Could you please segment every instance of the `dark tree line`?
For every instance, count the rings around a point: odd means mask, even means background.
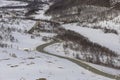
[[[64,29],[62,29],[60,30],[64,32],[62,34],[60,33],[57,37],[62,40],[65,41],[64,49],[67,48],[69,48],[76,51],[76,52],[79,51],[80,53],[81,54],[76,54],[76,58],[79,59],[80,59],[90,62],[97,64],[99,64],[107,66],[116,68],[120,68],[120,66],[115,65],[118,63],[115,63],[115,60],[118,60],[118,62],[120,61],[116,58],[118,57],[117,53],[107,48],[96,43],[91,42],[90,40],[83,36],[73,31],[67,30],[68,31],[64,31]],[[82,57],[78,56],[80,55],[84,56]]]

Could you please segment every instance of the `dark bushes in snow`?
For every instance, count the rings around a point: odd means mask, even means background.
[[[76,54],[76,58],[79,59],[80,59],[90,62],[98,64],[101,64],[107,66],[116,68],[120,68],[120,66],[116,66],[115,59],[119,56],[116,54],[117,53],[103,46],[96,43],[92,42],[87,38],[83,36],[82,35],[70,30],[65,31],[64,29],[59,29],[62,30],[62,35],[60,32],[59,35],[57,37],[64,41],[65,41],[65,43],[63,47],[65,48],[69,48],[77,52],[78,51],[82,54]],[[78,56],[80,55],[84,56],[82,57]]]

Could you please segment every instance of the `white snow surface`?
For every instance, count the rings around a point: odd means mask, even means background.
[[[63,49],[63,43],[55,43],[55,44],[46,47],[44,50],[48,52],[53,53],[53,54],[56,54],[61,56],[65,56],[65,57],[71,57],[71,58],[75,58],[75,56],[72,55],[76,53],[81,53],[76,51],[74,51],[68,48],[67,50],[69,51],[69,54],[65,54],[65,50]],[[84,63],[89,64],[91,66],[101,71],[105,72],[105,73],[112,74],[112,75],[118,75],[119,76],[120,75],[120,70],[118,69],[118,70],[117,69],[109,68],[109,67],[100,66],[100,65],[92,64],[92,63],[85,62],[83,61]],[[68,49],[69,49],[69,50]]]
[[[43,53],[42,53],[32,50],[32,48],[34,48],[45,43],[47,43],[41,39],[43,35],[46,36],[44,35],[51,37],[49,36],[53,36],[53,34],[49,35],[46,33],[42,33],[40,37],[36,37],[33,39],[30,38],[30,34],[21,33],[17,32],[14,32],[13,36],[18,39],[18,43],[11,43],[13,46],[12,48],[0,48],[0,80],[35,80],[41,78],[45,78],[48,80],[83,80],[89,80],[87,79],[96,80],[113,80],[93,73],[71,62],[67,60],[58,58],[56,57],[50,56]],[[15,49],[14,45],[16,44],[17,46]],[[27,49],[30,51],[25,51],[25,49]],[[28,49],[31,48],[31,50]],[[9,45],[9,42],[8,43]],[[21,48],[23,49],[20,49]]]
[[[94,74],[94,73],[88,71],[69,61],[55,57],[47,55],[37,52],[27,52],[18,50],[10,49],[0,49],[0,80],[35,80],[41,78],[46,78],[48,80],[82,80],[89,80],[87,79],[96,80],[111,80],[113,79],[106,78],[102,76]],[[16,58],[11,56],[13,54],[15,54],[17,56]]]
[[[63,43],[57,43],[53,44],[49,46],[47,46],[44,50],[48,52],[62,56],[70,57],[74,57],[72,53],[71,55],[69,52],[69,55],[66,55],[63,47]],[[71,53],[73,52],[71,49]]]
[[[120,36],[115,34],[109,33],[107,33],[107,34],[103,32],[103,31],[99,29],[95,29],[84,27],[77,26],[77,24],[66,24],[68,25],[63,25],[64,28],[70,30],[74,31],[81,34],[82,35],[86,37],[91,41],[95,43],[97,43],[110,49],[111,50],[117,52],[120,56]]]
[[[2,42],[9,44],[7,45],[11,45],[11,49],[10,47],[6,48],[0,48],[0,80],[35,80],[41,78],[45,78],[48,80],[113,80],[93,73],[71,62],[67,60],[58,58],[35,51],[35,48],[39,45],[49,42],[49,41],[46,42],[42,40],[43,36],[47,36],[51,37],[55,35],[53,34],[49,35],[48,33],[43,33],[39,35],[41,36],[37,36],[25,33],[23,32],[26,30],[28,31],[35,23],[34,21],[18,20],[18,21],[11,23],[10,23],[6,21],[8,23],[1,23],[0,26],[4,25],[2,26],[19,29],[23,30],[19,32],[15,31],[14,31],[11,33],[10,34],[15,37],[18,41],[16,42],[4,41]],[[19,4],[20,5],[26,5],[26,3],[18,2],[19,1],[14,1],[0,0],[0,6],[13,5],[15,6]],[[31,38],[31,36],[34,36],[34,38]],[[37,17],[39,16],[38,14]],[[27,50],[29,51],[26,51]]]
[[[38,14],[32,15],[30,15],[36,19],[44,19],[42,20],[46,19],[44,20],[50,20],[51,18],[51,16],[48,16],[44,15],[45,12],[48,8],[49,10],[49,5],[44,5],[44,6],[43,10],[40,10],[36,13]]]
[[[27,3],[16,1],[12,1],[4,0],[0,0],[0,7],[7,6],[19,6],[17,5],[22,6],[28,5],[27,4]]]
[[[120,74],[120,70],[118,69],[109,68],[107,67],[94,64],[86,62],[84,63],[86,63],[93,67],[94,67],[99,70],[110,74],[117,75],[119,76]]]
[[[25,30],[29,31],[34,25],[35,23],[35,21],[29,20],[25,20],[17,19],[19,20],[15,20],[13,23],[11,22],[7,24],[0,23],[0,25],[2,25],[6,27],[18,29],[20,29],[24,31]]]

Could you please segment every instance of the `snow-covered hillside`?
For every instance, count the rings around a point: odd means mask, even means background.
[[[0,3],[0,7],[7,6],[16,6],[20,5],[23,6],[28,4],[26,3],[17,1],[7,0],[1,0]]]
[[[35,51],[32,51],[28,52],[20,50],[12,49],[0,49],[1,51],[0,57],[1,55],[0,62],[0,79],[3,80],[36,80],[40,78],[46,78],[48,80],[74,80],[80,80],[78,79],[86,80],[90,79],[95,80],[111,80],[113,79],[109,79],[102,76],[97,75],[86,70],[80,67],[73,63],[63,59],[59,59],[59,58],[46,55],[43,54]]]
[[[81,59],[85,56],[83,55],[78,51],[72,50],[70,48],[64,49],[64,44],[66,43],[56,43],[54,44],[49,46],[44,49],[44,50],[53,54],[55,54],[63,56],[72,58],[76,58],[76,54],[80,56],[81,57],[83,57]],[[120,74],[120,70],[119,69],[115,69],[102,66],[93,64],[91,63],[86,63],[88,64],[97,69],[99,69],[99,70],[110,74],[117,75],[119,76]],[[120,63],[118,62],[117,62],[118,64]],[[87,62],[83,62],[85,63]]]
[[[91,41],[95,43],[97,43],[110,49],[118,53],[119,55],[120,53],[120,35],[119,37],[120,34],[116,35],[117,34],[107,33],[108,34],[104,33],[101,29],[92,29],[90,28],[77,26],[77,24],[71,24],[67,25],[64,25],[64,29],[65,28],[69,30],[72,30],[83,35],[89,39]],[[119,29],[118,30],[119,32]]]
[[[25,14],[30,11],[29,10],[28,8],[16,9],[18,8],[12,9],[0,9],[0,80],[42,80],[43,77],[43,80],[114,80],[110,78],[105,76],[100,75],[88,70],[81,66],[76,64],[75,63],[63,58],[57,57],[47,54],[43,52],[38,52],[35,48],[39,46],[50,42],[55,40],[57,33],[50,32],[39,31],[39,29],[46,27],[49,31],[51,28],[58,29],[56,28],[58,27],[54,28],[55,26],[52,21],[47,21],[51,19],[51,16],[45,16],[44,14],[51,4],[51,3],[43,5],[42,5],[41,9],[36,11],[32,14],[28,16],[28,15]],[[101,30],[97,30],[86,28],[79,27],[73,24],[74,25],[71,24],[67,25],[63,25],[62,29],[63,28],[67,29],[72,30],[79,33],[79,32],[84,34],[81,34],[87,37],[92,41],[100,44],[109,48],[114,51],[119,52],[119,45],[118,36],[114,34],[104,34]],[[50,52],[51,53],[60,55],[65,56],[76,57],[71,53],[74,53],[74,51],[70,49],[68,50],[71,54],[69,55],[64,53],[63,44],[64,46],[64,40],[63,42],[55,44],[48,46],[45,50]],[[0,7],[11,6],[25,6],[29,4],[29,3],[23,1],[17,0],[19,1],[5,0],[1,0],[0,3]],[[31,30],[35,27],[37,27],[37,29],[33,34],[28,33],[30,29]],[[95,34],[98,36],[101,36],[101,38],[104,38],[103,41],[91,35]],[[98,67],[95,64],[95,66],[88,63],[86,63],[94,67]],[[35,26],[37,22],[39,22],[39,26]],[[111,39],[111,40],[115,40],[115,42],[110,41],[106,41]],[[115,73],[116,70],[111,70]],[[42,22],[42,20],[44,20],[47,22]],[[48,22],[52,22],[53,23],[48,23]],[[99,69],[103,67],[98,66],[100,67]],[[74,27],[74,28],[71,27],[75,26]],[[44,0],[47,1],[49,0]],[[112,43],[111,45],[109,44]]]
[[[71,80],[75,79],[76,80],[80,79],[85,80],[89,79],[89,78],[93,80],[111,80],[111,79],[103,77],[88,71],[69,61],[55,57],[47,55],[43,54],[45,53],[39,53],[41,52],[34,51],[37,46],[42,44],[46,43],[46,42],[42,40],[42,36],[47,36],[52,37],[53,35],[46,33],[41,33],[40,36],[36,37],[35,35],[31,35],[26,33],[16,32],[12,32],[12,35],[18,40],[17,42],[13,42],[5,41],[7,44],[11,44],[13,46],[6,48],[0,48],[0,79],[3,80],[36,80],[40,78],[45,78],[48,80]],[[21,27],[23,26],[17,25],[15,25]],[[31,38],[31,36],[33,37],[35,38]],[[65,75],[67,76],[64,76]]]

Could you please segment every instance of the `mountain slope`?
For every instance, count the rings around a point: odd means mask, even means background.
[[[74,1],[72,0],[65,1],[63,0],[60,1],[55,3],[46,11],[46,15],[50,15],[52,16],[51,20],[64,23],[61,25],[67,30],[63,30],[63,34],[61,33],[57,33],[61,36],[60,38],[64,41],[66,41],[62,43],[65,45],[61,46],[64,48],[64,52],[69,55],[71,56],[75,55],[74,58],[76,55],[76,58],[81,59],[86,61],[103,65],[110,67],[113,67],[118,66],[119,69],[120,64],[119,66],[120,60],[119,62],[120,57],[119,53],[120,53],[119,49],[120,41],[119,43],[120,35],[120,27],[117,25],[120,25],[119,22],[120,18],[119,17],[120,13],[119,8],[119,1],[115,0],[103,0],[105,1],[97,0],[83,0],[85,1],[79,0]],[[115,58],[115,56],[113,57],[114,54],[118,55]],[[104,48],[100,50],[100,46]],[[109,57],[109,59],[107,58],[105,59],[104,57]],[[91,52],[94,55],[90,55]],[[112,55],[109,54],[112,52]],[[72,24],[75,23],[76,25]],[[90,45],[93,47],[88,46]],[[92,46],[93,43],[94,46]],[[105,61],[108,60],[108,62]],[[105,50],[106,52],[103,51]],[[96,56],[99,55],[98,57]],[[99,48],[98,46],[99,44]],[[102,57],[100,57],[101,55]],[[64,25],[65,24],[67,25]],[[95,51],[97,52],[94,52]],[[103,54],[100,54],[101,53]]]
[[[54,40],[58,39],[63,42],[65,42],[61,39],[56,36],[63,33],[68,30],[60,26],[63,26],[59,20],[54,20],[50,18],[55,16],[54,15],[54,14],[50,16],[45,16],[44,14],[45,12],[53,2],[55,0],[50,0],[50,1],[50,3],[46,4],[42,4],[42,5],[37,3],[36,6],[32,6],[31,7],[32,3],[36,4],[31,0],[16,0],[12,1],[2,0],[0,4],[6,8],[2,9],[0,9],[0,35],[0,80],[37,80],[41,79],[52,80],[81,80],[79,79],[86,80],[90,79],[93,80],[112,80],[112,79],[96,74],[83,68],[79,64],[79,66],[74,63],[67,60],[45,54],[42,52],[37,52],[36,49],[37,46],[45,44],[51,41],[56,41]],[[74,3],[72,6],[78,5],[76,1],[70,0],[62,3],[64,3],[64,7],[66,7],[65,3],[66,4],[70,4]],[[108,9],[108,6],[103,9],[102,10],[103,6],[102,1],[100,5],[93,0],[92,5],[94,4],[97,5],[101,6],[102,11]],[[28,5],[31,4],[29,7],[19,8],[7,8],[9,6],[24,6]],[[88,5],[87,7],[85,3],[85,9],[88,10]],[[49,2],[48,0],[42,0],[46,2]],[[84,1],[80,0],[77,1],[83,2],[86,3]],[[30,14],[26,16],[26,14],[30,12]],[[72,49],[70,49],[70,54],[72,51]],[[33,10],[32,15],[31,13],[32,9]],[[29,29],[31,31],[29,35]],[[30,29],[34,29],[35,30],[32,30]],[[95,11],[95,9],[92,10]],[[58,14],[60,14],[59,11]],[[57,49],[53,50],[56,51],[56,50]],[[109,4],[104,4],[107,5]],[[72,10],[71,13],[73,12]],[[50,47],[53,48],[55,47]]]

